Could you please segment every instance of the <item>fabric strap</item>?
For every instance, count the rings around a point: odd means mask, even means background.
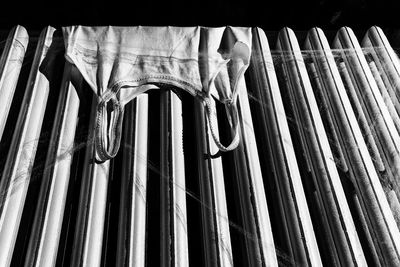
[[[216,119],[216,115],[215,104],[209,99],[205,99],[206,114],[210,130],[214,141],[219,150],[223,152],[227,152],[232,150],[236,148],[239,144],[239,140],[238,117],[238,112],[237,108],[236,103],[228,101],[225,103],[226,113],[228,117],[229,122],[231,125],[231,129],[234,135],[234,136],[231,142],[228,146],[224,146],[220,141],[219,137],[216,133],[216,128],[218,125]]]
[[[100,161],[105,161],[112,158],[116,155],[119,150],[122,132],[122,123],[123,119],[124,109],[117,98],[115,93],[111,92],[104,97],[98,104],[97,109],[97,118],[95,132],[96,159]],[[111,102],[112,106],[112,115],[109,121],[108,118],[108,103]],[[110,127],[109,125],[108,120],[110,123]]]
[[[123,106],[117,97],[118,90],[110,90],[105,92],[101,100],[98,104],[97,111],[97,119],[95,133],[96,138],[95,142],[96,148],[96,159],[99,161],[105,161],[115,157],[119,149],[122,135],[122,126],[124,111],[124,107]],[[237,78],[234,83],[232,98],[224,101],[225,108],[227,117],[231,127],[231,131],[233,134],[233,138],[231,142],[228,146],[224,146],[221,142],[219,137],[216,133],[216,129],[218,126],[216,112],[215,102],[211,100],[212,95],[208,94],[205,98],[201,99],[205,105],[206,115],[210,131],[214,141],[219,150],[223,152],[227,152],[236,149],[240,141],[239,126],[239,116],[237,106],[237,99],[240,88],[239,82],[247,68],[246,64],[239,70]],[[148,90],[157,87],[153,85],[144,85],[140,91],[142,93]],[[107,104],[111,102],[112,107],[110,121],[108,118],[109,109]],[[215,81],[214,77],[210,82],[210,86]],[[228,64],[229,60],[224,63]]]
[[[98,104],[97,109],[97,115],[95,133],[96,159],[102,162],[115,157],[119,149],[122,135],[122,125],[124,113],[124,108],[122,107],[115,94],[109,94],[109,97],[101,100]],[[225,152],[231,151],[238,146],[240,138],[238,126],[239,118],[236,101],[227,101],[224,103],[229,123],[230,123],[232,132],[234,136],[231,142],[228,146],[224,146],[220,141],[219,137],[216,133],[216,127],[218,127],[216,116],[215,102],[210,98],[203,99],[206,109],[205,109],[210,131],[214,141],[220,151]],[[111,114],[113,114],[109,120],[109,117],[108,103],[111,102],[112,108]]]

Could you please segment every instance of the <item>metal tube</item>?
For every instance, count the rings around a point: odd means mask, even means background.
[[[126,110],[124,131],[123,156],[123,165],[121,181],[121,193],[120,198],[118,239],[117,256],[117,266],[145,266],[145,249],[146,223],[146,202],[147,180],[147,158],[148,136],[148,94],[142,94],[135,99],[134,103],[127,105]]]
[[[397,132],[400,132],[400,118],[396,111],[395,107],[392,101],[384,82],[374,61],[372,60],[368,62],[369,66],[376,82],[383,99],[388,109],[388,110],[397,130]]]
[[[42,31],[35,54],[23,101],[17,122],[17,124],[5,165],[0,184],[0,242],[2,245],[0,252],[0,266],[9,266],[15,243],[22,213],[32,171],[32,167],[35,157],[49,91],[49,82],[45,75],[39,71],[39,67],[46,55],[46,53],[52,42],[52,39],[55,29],[51,27],[47,27]]]
[[[0,61],[0,141],[2,136],[14,94],[15,89],[17,84],[19,75],[22,65],[24,57],[28,44],[29,39],[28,34],[24,27],[20,26],[15,26],[10,32],[7,39]]]
[[[172,183],[173,205],[171,208],[172,216],[174,220],[173,224],[174,226],[174,257],[175,266],[188,266],[188,251],[187,228],[186,194],[184,158],[182,134],[183,130],[182,111],[182,105],[181,101],[175,93],[171,93],[170,103],[171,105],[171,150]]]
[[[97,108],[97,100],[93,97],[91,113],[91,117],[89,125],[89,133],[84,162],[84,168],[82,176],[82,180],[76,225],[72,251],[72,266],[100,266],[101,262],[105,213],[106,209],[110,162],[109,160],[101,163],[95,161],[94,138],[94,128],[96,120]]]
[[[210,131],[206,131],[205,113],[204,108],[200,102],[195,100],[194,114],[195,118],[195,128],[199,170],[200,195],[202,203],[202,217],[203,223],[204,249],[206,257],[205,261],[208,266],[233,266],[233,259],[229,227],[229,221],[227,209],[226,197],[224,181],[224,175],[221,157],[209,157],[218,153],[218,148],[214,142]],[[218,126],[214,130],[217,135],[219,135]],[[203,155],[209,155],[206,159]]]
[[[162,234],[161,243],[161,249],[162,255],[161,262],[163,266],[188,266],[189,262],[188,255],[187,224],[186,198],[185,175],[185,171],[182,134],[183,129],[182,112],[182,105],[181,101],[176,94],[170,91],[160,93],[162,94],[161,100],[162,104],[161,111],[162,116],[161,121],[161,174],[161,193],[161,230]]]
[[[279,39],[279,48],[283,51],[289,51],[284,62],[284,68],[287,68],[289,82],[288,87],[291,91],[292,102],[295,103],[294,108],[297,118],[298,130],[303,137],[304,142],[303,146],[312,168],[313,177],[321,203],[321,211],[330,227],[325,230],[331,240],[331,248],[334,258],[338,258],[341,264],[352,264],[355,262],[359,265],[366,265],[365,260],[346,199],[333,156],[323,124],[314,94],[296,38],[292,30],[285,28],[280,32]],[[312,42],[314,33],[312,29],[308,34],[306,41],[306,49],[310,49],[307,45]]]
[[[349,29],[339,32],[337,37],[338,41],[338,47],[353,51],[350,53],[342,53],[345,64],[351,75],[354,87],[358,92],[358,97],[363,107],[364,113],[368,121],[368,125],[374,134],[374,137],[389,176],[390,182],[393,184],[398,196],[400,196],[400,185],[396,178],[400,172],[400,137],[376,83],[363,52],[353,32]]]
[[[369,47],[371,51],[370,56],[371,54],[381,74],[384,78],[385,84],[388,89],[389,93],[396,108],[398,114],[400,115],[400,62],[398,57],[389,43],[385,35],[381,29],[376,26],[372,26],[367,32],[362,43],[364,47]]]
[[[51,137],[49,150],[47,155],[44,174],[42,180],[36,213],[28,248],[25,266],[54,266],[56,260],[60,235],[62,224],[67,193],[68,189],[72,159],[74,152],[74,141],[76,126],[78,121],[79,101],[78,95],[75,86],[81,86],[82,78],[75,67],[75,70],[71,64],[67,63],[64,70],[64,74],[58,101],[56,115]],[[74,86],[71,81],[74,74],[77,81]]]
[[[264,148],[271,150],[273,160],[273,164],[276,183],[282,192],[281,197],[285,206],[286,222],[286,227],[290,234],[290,242],[293,247],[294,260],[297,264],[304,265],[319,266],[322,264],[307,204],[290,134],[282,99],[279,88],[267,39],[264,33],[261,29],[257,28],[253,30],[253,54],[250,72],[250,76],[254,85],[252,89],[261,105],[260,105],[263,112],[262,120],[258,122],[264,124],[264,135],[267,137],[270,148]],[[260,158],[261,162],[264,160]]]
[[[271,226],[266,199],[260,164],[251,115],[246,86],[243,78],[238,81],[239,92],[238,99],[240,105],[239,110],[241,137],[241,145],[234,152],[238,161],[238,173],[248,171],[247,175],[242,177],[237,177],[240,183],[242,179],[246,183],[248,183],[247,187],[249,191],[240,198],[250,198],[252,195],[253,201],[243,199],[253,215],[244,217],[246,230],[254,235],[253,239],[249,238],[245,239],[249,256],[253,266],[264,264],[267,266],[277,266],[277,261]],[[254,233],[252,229],[251,223],[255,225],[256,230]],[[258,257],[256,247],[259,248],[260,254]],[[248,213],[247,210],[244,214]]]
[[[368,213],[368,219],[370,223],[371,230],[374,234],[376,249],[382,253],[382,259],[389,265],[393,264],[396,265],[400,264],[399,257],[400,234],[392,214],[369,153],[350,103],[342,83],[335,88],[331,88],[328,92],[335,114],[340,126],[339,127],[343,137],[349,163],[352,167],[353,179],[353,183],[358,191],[357,194],[363,206]],[[343,27],[338,33],[333,46],[340,49],[341,36],[347,35],[349,29]],[[336,67],[331,69],[336,77],[340,77]]]
[[[337,65],[342,78],[343,83],[346,87],[349,97],[352,101],[353,107],[357,116],[358,121],[366,142],[368,145],[369,150],[372,156],[376,169],[381,172],[385,171],[385,167],[376,144],[375,140],[370,128],[371,124],[369,124],[365,115],[361,104],[356,91],[352,82],[348,71],[344,62],[341,62]]]

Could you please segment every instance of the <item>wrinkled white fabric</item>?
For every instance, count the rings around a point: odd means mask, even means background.
[[[150,89],[161,88],[165,85],[173,86],[185,90],[202,101],[205,105],[209,121],[210,129],[217,146],[223,151],[233,150],[238,144],[239,140],[237,125],[236,97],[238,80],[241,79],[250,62],[251,48],[251,29],[239,27],[222,27],[216,28],[194,27],[146,27],[142,26],[132,27],[97,27],[72,26],[63,28],[66,48],[66,58],[78,68],[82,75],[98,97],[98,109],[96,131],[96,152],[97,159],[103,161],[116,156],[119,146],[124,105],[140,94]],[[214,118],[215,108],[210,100],[211,96],[221,102],[226,104],[227,114],[235,135],[231,144],[227,148],[221,144],[213,129],[217,126]],[[107,127],[107,102],[112,102],[113,114],[110,120],[111,127]]]

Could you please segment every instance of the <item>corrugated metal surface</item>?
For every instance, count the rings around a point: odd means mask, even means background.
[[[340,28],[330,45],[321,28],[312,28],[303,43],[299,43],[294,32],[287,28],[282,29],[275,40],[269,40],[261,29],[253,28],[253,53],[250,67],[240,85],[239,108],[241,138],[239,147],[235,151],[219,154],[206,125],[204,108],[198,101],[183,91],[172,88],[151,91],[138,97],[126,106],[122,146],[116,158],[102,163],[94,160],[93,132],[96,104],[91,91],[75,67],[63,60],[63,40],[56,28],[48,27],[38,36],[29,37],[25,29],[19,26],[12,29],[5,43],[0,63],[0,201],[0,266],[306,266],[400,266],[400,174],[400,61],[380,28],[372,27],[360,43],[350,28]],[[232,139],[222,106],[216,103],[220,137],[223,142]]]

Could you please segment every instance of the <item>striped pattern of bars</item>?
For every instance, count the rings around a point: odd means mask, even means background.
[[[239,105],[241,141],[235,151],[220,154],[207,128],[203,106],[185,92],[172,88],[151,91],[138,97],[126,106],[122,146],[116,158],[102,163],[94,160],[93,130],[96,110],[95,98],[75,67],[65,61],[62,37],[56,29],[47,26],[38,37],[30,37],[24,27],[18,26],[12,29],[4,45],[0,63],[0,266],[297,266],[400,266],[400,61],[380,28],[372,26],[360,43],[350,28],[340,28],[330,45],[322,29],[314,28],[309,31],[301,47],[292,29],[282,28],[276,40],[268,39],[261,29],[253,28],[253,53],[250,67],[240,84]],[[223,107],[217,104],[218,129],[222,142],[232,139],[227,120],[224,116]]]

